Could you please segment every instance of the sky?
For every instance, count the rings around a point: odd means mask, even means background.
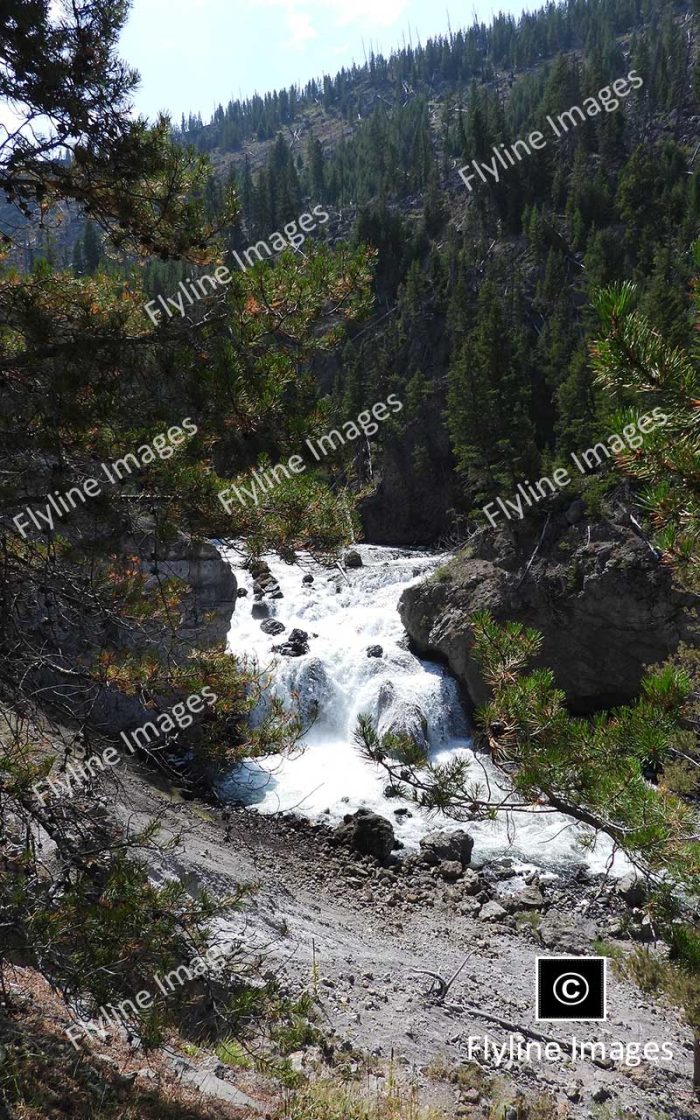
[[[282,88],[361,62],[371,46],[385,54],[404,40],[416,42],[448,31],[448,19],[453,29],[470,24],[475,16],[488,24],[496,11],[518,14],[541,7],[541,0],[374,0],[135,0],[121,40],[121,55],[141,73],[141,85],[134,98],[137,111],[151,118],[164,109],[179,124],[180,113],[200,112],[205,122],[219,103]]]

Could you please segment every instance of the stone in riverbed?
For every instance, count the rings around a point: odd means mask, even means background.
[[[458,861],[463,868],[469,865],[474,844],[473,838],[461,829],[453,832],[436,832],[428,834],[420,840],[421,856],[421,861],[434,867],[444,861]]]
[[[367,656],[374,658],[379,658],[383,656],[383,647],[377,644],[367,647]]]
[[[533,884],[525,887],[522,891],[508,898],[508,907],[511,911],[526,910],[534,910],[541,909],[545,904],[545,899],[538,885]]]
[[[307,632],[295,628],[290,633],[287,641],[279,646],[273,646],[273,651],[281,653],[283,656],[298,657],[303,655],[309,652],[308,637]]]
[[[343,558],[344,564],[347,569],[357,569],[363,567],[363,563],[361,555],[355,550],[350,549],[346,552]]]
[[[267,619],[262,622],[260,627],[263,632],[271,635],[275,635],[283,632],[286,628],[284,624],[278,620],[274,619]]]

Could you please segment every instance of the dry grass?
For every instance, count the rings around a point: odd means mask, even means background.
[[[432,1109],[426,1109],[419,1104],[416,1090],[410,1086],[388,1085],[386,1089],[371,1096],[362,1093],[359,1089],[339,1085],[334,1082],[318,1081],[292,1094],[286,1101],[278,1116],[278,1120],[445,1120],[445,1113]]]

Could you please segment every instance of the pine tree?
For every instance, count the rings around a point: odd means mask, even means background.
[[[448,407],[448,424],[457,463],[472,501],[476,502],[497,492],[504,484],[511,485],[535,470],[538,462],[531,416],[531,398],[526,358],[527,345],[522,330],[507,314],[495,284],[487,281],[479,292],[476,325],[466,338],[449,372]]]
[[[102,256],[102,245],[95,226],[93,222],[88,221],[85,226],[83,242],[83,257],[85,266],[85,270],[88,275],[94,274],[100,263]]]

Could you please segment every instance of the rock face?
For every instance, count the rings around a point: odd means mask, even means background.
[[[126,542],[123,549],[128,554],[132,548],[143,558],[141,564],[143,572],[149,575],[145,588],[157,587],[159,581],[176,577],[191,587],[180,607],[181,614],[178,636],[181,641],[203,648],[224,641],[228,633],[231,618],[237,599],[237,581],[229,564],[224,560],[214,545],[203,541],[197,542],[181,532],[169,545],[163,546],[154,563],[154,536],[148,532]],[[157,574],[152,570],[157,562]]]
[[[115,634],[109,623],[87,603],[66,604],[57,615],[57,623],[52,636],[55,652],[36,676],[36,684],[45,689],[45,696],[63,700],[68,696],[75,719],[84,719],[99,730],[114,733],[133,728],[153,716],[137,696],[126,695],[112,685],[92,685],[84,688],[76,688],[76,658],[113,643],[116,649],[137,653],[149,648],[143,638],[148,638],[156,650],[161,647],[175,663],[186,662],[193,649],[206,649],[224,642],[237,600],[237,580],[230,566],[212,543],[194,540],[181,532],[166,544],[155,536],[150,516],[133,517],[131,531],[119,539],[119,551],[129,557],[136,557],[145,579],[145,589],[157,601],[163,581],[174,579],[180,581],[182,595],[172,615],[175,631],[157,619],[147,619],[141,627]],[[33,606],[35,622],[27,618],[26,627],[28,631],[36,624],[43,639],[41,619],[48,606],[40,601]],[[162,697],[157,702],[164,708],[177,699]]]
[[[496,922],[501,921],[507,916],[507,912],[497,901],[488,901],[482,907],[478,915],[481,920],[487,922]]]
[[[387,860],[395,844],[395,835],[391,822],[369,810],[360,809],[353,815],[346,815],[343,823],[338,826],[336,833],[338,839],[349,844],[353,850],[365,855],[370,855],[382,862]]]
[[[551,520],[540,543],[543,524],[532,519],[508,525],[508,531],[480,530],[461,553],[425,583],[406,589],[399,604],[400,616],[419,654],[443,657],[464,686],[473,705],[485,703],[488,694],[480,671],[470,651],[470,615],[486,609],[498,620],[516,620],[543,633],[543,647],[537,664],[551,667],[573,710],[584,712],[628,702],[636,695],[645,666],[665,660],[681,642],[698,643],[700,625],[690,614],[700,603],[700,597],[672,587],[670,571],[659,563],[647,543],[638,537],[630,524],[607,522],[589,526],[584,520],[571,525],[565,514]]]

